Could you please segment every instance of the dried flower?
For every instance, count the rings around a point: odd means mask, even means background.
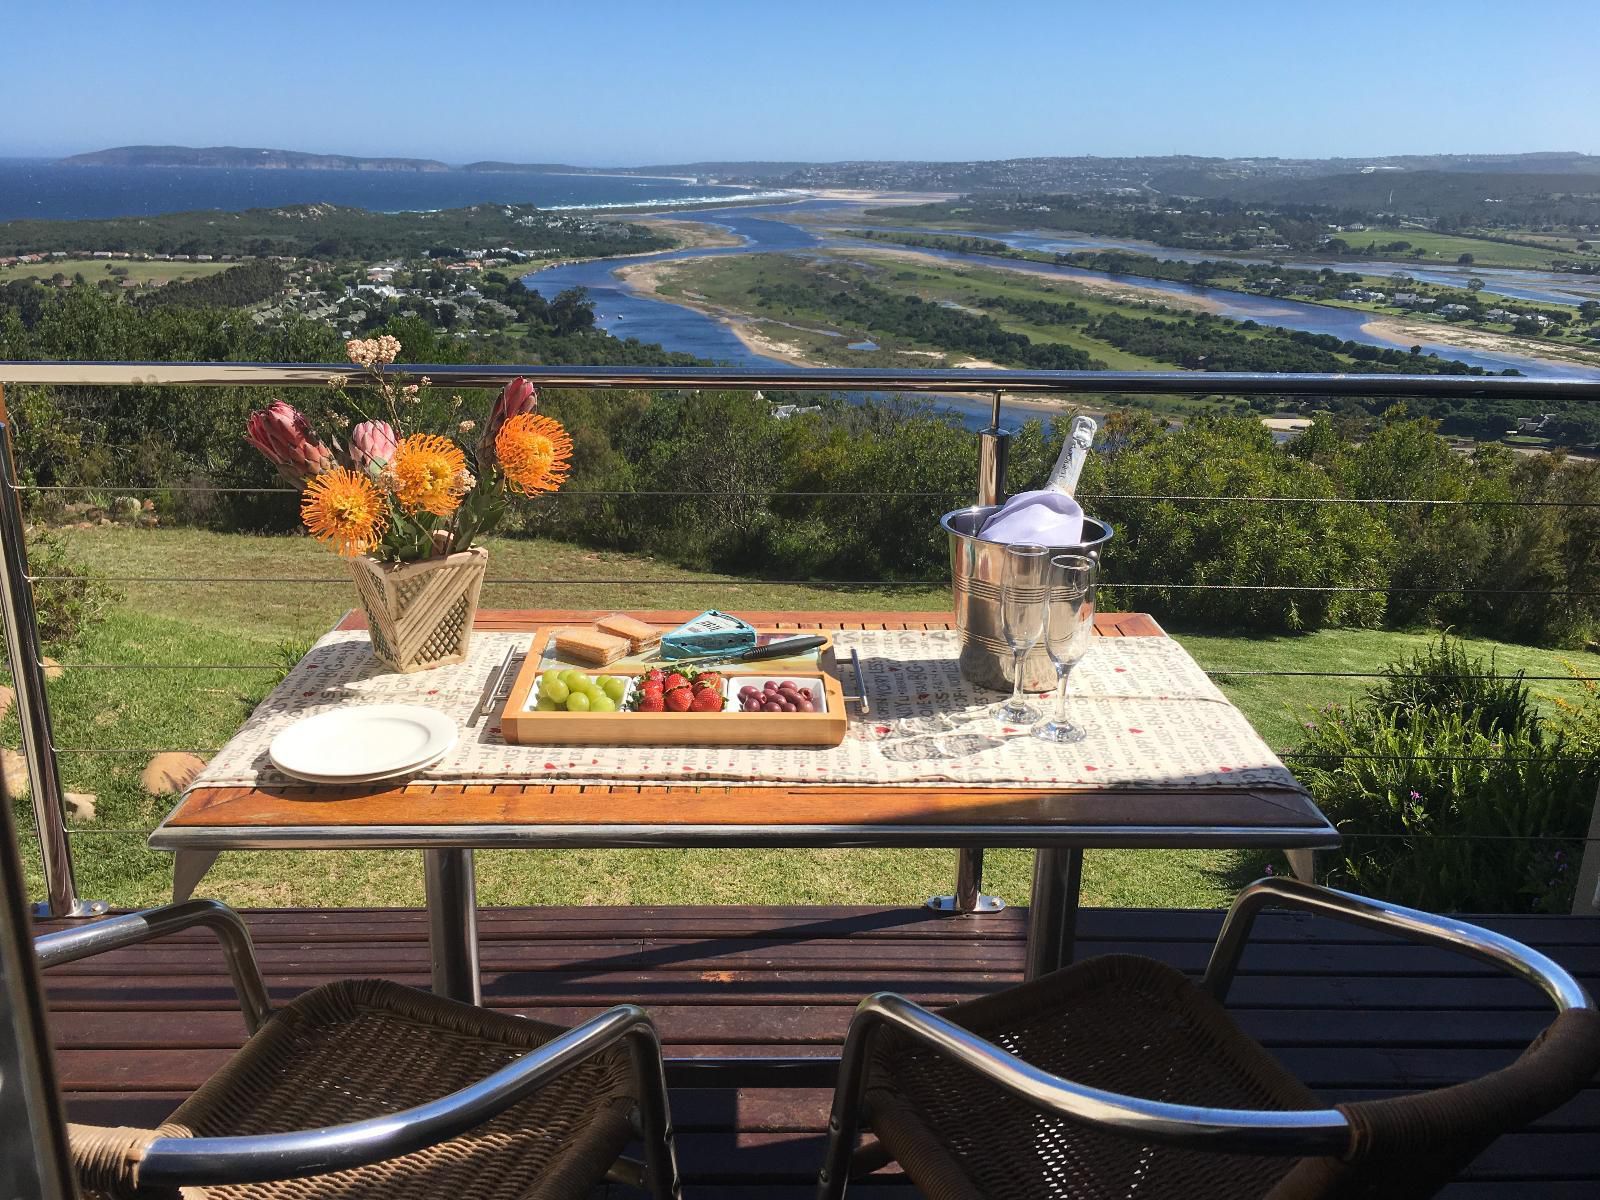
[[[476,427],[476,421],[469,419],[459,422],[458,431],[464,434],[472,432]]]
[[[307,528],[317,540],[330,544],[341,556],[354,557],[377,548],[388,525],[388,514],[385,499],[374,483],[365,476],[341,467],[335,467],[313,478],[307,485],[301,507],[302,518]]]
[[[300,485],[306,480],[331,468],[335,464],[331,451],[317,439],[304,415],[284,401],[276,400],[268,408],[251,414],[247,422],[247,439],[292,483]]]
[[[389,466],[396,500],[408,514],[426,511],[438,516],[450,516],[471,484],[464,453],[452,441],[436,435],[416,434],[407,437],[398,443]]]
[[[369,369],[394,363],[401,349],[401,343],[395,338],[389,335],[383,335],[374,339],[352,339],[346,342],[346,353],[352,363]]]
[[[386,421],[365,421],[353,428],[350,438],[350,457],[352,466],[374,478],[378,477],[393,457],[397,442],[395,431]]]
[[[570,467],[572,441],[560,423],[551,418],[531,413],[522,413],[508,418],[495,438],[495,453],[513,491],[525,494],[557,490],[565,480]]]

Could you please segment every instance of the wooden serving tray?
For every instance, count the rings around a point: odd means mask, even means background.
[[[500,715],[501,732],[508,742],[529,745],[615,745],[834,746],[843,742],[848,722],[843,690],[837,679],[831,640],[816,652],[815,662],[777,659],[747,664],[706,664],[729,680],[738,677],[820,679],[826,711],[814,713],[747,713],[735,708],[713,713],[642,713],[622,710],[606,713],[539,712],[531,707],[541,673],[553,665],[544,661],[554,630],[537,631]],[[601,668],[554,658],[555,669],[572,668],[593,676],[637,676],[644,669],[632,658]],[[794,636],[794,631],[758,630],[763,634]]]

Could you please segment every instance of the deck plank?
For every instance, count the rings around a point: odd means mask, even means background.
[[[576,1023],[619,1001],[641,1001],[655,1013],[669,1058],[721,1064],[710,1070],[672,1067],[683,1170],[692,1194],[717,1198],[809,1196],[825,1127],[833,1058],[858,998],[886,986],[933,1006],[986,994],[1019,977],[1026,931],[1026,911],[963,919],[903,908],[487,908],[480,917],[486,1002],[498,1009],[563,1024]],[[1509,1062],[1548,1019],[1544,1000],[1532,987],[1444,953],[1405,948],[1385,936],[1297,914],[1263,915],[1229,1001],[1241,1025],[1331,1102],[1455,1083]],[[72,1118],[102,1123],[156,1124],[242,1043],[245,1033],[219,953],[201,930],[47,972],[59,1074]],[[273,997],[279,1003],[333,978],[375,974],[425,988],[429,978],[424,914],[406,910],[264,910],[247,914]],[[1446,1200],[1600,1195],[1600,1085],[1599,1081],[1562,1109],[1492,1147]],[[1215,912],[1088,909],[1081,916],[1080,953],[1144,952],[1192,973],[1201,970],[1221,917]],[[1500,917],[1482,923],[1537,946],[1600,988],[1600,918]],[[915,1192],[890,1168],[851,1194],[909,1199]],[[759,1059],[791,1055],[815,1064],[779,1077]]]

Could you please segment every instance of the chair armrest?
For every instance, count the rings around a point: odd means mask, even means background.
[[[219,939],[249,1032],[253,1034],[270,1018],[272,1009],[248,930],[237,912],[217,901],[193,900],[101,920],[34,938],[34,949],[41,968],[77,961],[110,950],[138,944],[198,925],[212,930]]]
[[[1350,1148],[1351,1132],[1347,1119],[1337,1110],[1266,1111],[1225,1109],[1167,1103],[1123,1095],[1069,1081],[1040,1069],[958,1025],[896,994],[878,993],[861,1002],[852,1021],[843,1049],[830,1124],[830,1141],[818,1195],[841,1196],[856,1139],[871,1037],[882,1027],[890,1027],[963,1066],[1039,1110],[1132,1139],[1221,1152],[1273,1154],[1342,1154]]]
[[[1457,951],[1521,977],[1544,991],[1560,1011],[1593,1008],[1593,1002],[1584,988],[1569,972],[1540,952],[1516,940],[1472,924],[1349,893],[1284,878],[1266,878],[1249,885],[1236,898],[1223,923],[1201,984],[1220,1003],[1225,999],[1257,913],[1269,905],[1309,911],[1357,925],[1397,934],[1411,941]]]
[[[646,1172],[658,1200],[678,1196],[678,1184],[659,1042],[648,1014],[634,1005],[620,1005],[586,1022],[480,1080],[432,1102],[376,1118],[313,1130],[250,1136],[189,1138],[157,1137],[148,1142],[136,1170],[137,1185],[161,1188],[204,1187],[293,1179],[355,1168],[395,1158],[454,1138],[501,1113],[576,1066],[623,1039],[629,1039],[634,1068],[641,1081],[640,1113],[647,1160]]]

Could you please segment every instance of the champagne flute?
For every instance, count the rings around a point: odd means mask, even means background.
[[[1024,661],[1028,653],[1044,634],[1047,607],[1049,552],[1043,545],[1019,544],[1007,545],[1003,560],[1001,595],[1001,630],[1013,653],[1013,689],[1011,697],[996,710],[998,718],[1009,725],[1029,724],[1039,719],[1040,711],[1027,700],[1023,687]]]
[[[1063,554],[1051,557],[1045,636],[1046,647],[1057,674],[1055,716],[1034,730],[1034,735],[1045,740],[1060,743],[1075,743],[1086,738],[1085,732],[1066,719],[1066,703],[1068,679],[1071,670],[1088,652],[1092,636],[1098,566],[1095,560],[1081,555]]]

